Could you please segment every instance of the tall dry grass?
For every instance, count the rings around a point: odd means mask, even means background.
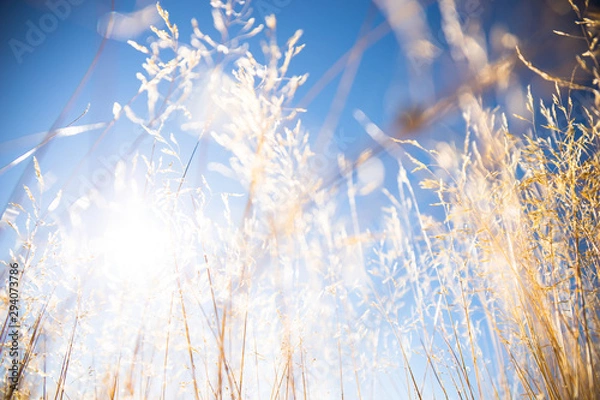
[[[130,44],[145,55],[139,93],[126,105],[115,104],[113,126],[139,127],[144,132],[115,166],[110,190],[91,189],[60,214],[62,195],[46,189],[44,169],[34,160],[38,188],[26,188],[28,204],[12,204],[3,221],[15,231],[17,243],[6,260],[20,264],[21,329],[18,391],[3,383],[4,398],[188,398],[192,399],[225,398],[508,398],[595,399],[600,392],[599,351],[600,308],[598,293],[600,180],[597,19],[572,3],[588,49],[579,59],[581,69],[592,75],[591,87],[545,74],[514,49],[511,62],[489,63],[474,33],[461,28],[453,1],[439,2],[449,43],[471,68],[475,79],[421,114],[412,131],[426,125],[434,115],[459,108],[465,119],[464,144],[441,143],[432,148],[397,133],[387,134],[360,111],[354,114],[377,144],[352,161],[339,154],[339,167],[329,178],[316,175],[310,165],[316,154],[292,99],[308,76],[288,76],[290,64],[303,48],[300,30],[280,48],[274,16],[257,26],[247,2],[212,2],[215,34],[211,36],[193,20],[191,44],[181,44],[177,26],[170,23],[168,12],[157,6],[167,30],[154,29],[157,39],[149,46]],[[483,104],[478,91],[509,76],[517,58],[557,86],[551,102],[537,102],[529,90],[522,119],[530,125],[530,132],[510,132],[509,117]],[[377,226],[361,218],[360,196],[365,194],[353,172],[383,150],[398,159],[397,190],[382,189],[388,200]],[[193,172],[211,159],[203,149],[209,142],[217,145],[228,161],[210,166],[235,183],[225,189],[219,175]],[[443,217],[429,216],[412,184],[418,177],[421,188],[435,192]],[[5,374],[9,366],[8,314],[3,312],[1,363]],[[577,90],[591,91],[597,101],[586,109],[570,100]],[[263,34],[260,57],[252,54],[246,40]],[[179,117],[195,136],[192,142],[181,135]],[[427,46],[422,36],[409,37],[408,45]],[[202,107],[194,108],[196,89],[201,91]],[[120,253],[120,240],[135,258]],[[390,18],[390,25],[400,35],[398,20]],[[121,223],[137,213],[132,227]],[[430,54],[413,49],[425,61]],[[136,99],[146,99],[143,113]],[[382,9],[395,11],[391,0]],[[92,224],[107,230],[90,232]],[[117,236],[120,228],[130,237]]]

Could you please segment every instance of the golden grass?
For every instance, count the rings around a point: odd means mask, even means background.
[[[140,91],[147,99],[147,116],[138,118],[130,106],[115,105],[111,128],[121,120],[141,127],[153,145],[119,161],[114,170],[114,193],[89,192],[68,208],[68,220],[54,212],[61,195],[47,199],[43,170],[34,158],[38,189],[24,188],[31,202],[10,207],[17,219],[3,221],[14,230],[18,245],[9,258],[20,265],[20,340],[18,391],[2,381],[5,399],[240,398],[304,399],[341,398],[503,398],[596,399],[600,390],[600,307],[598,267],[600,263],[600,118],[598,82],[584,89],[596,95],[596,104],[584,109],[570,97],[581,85],[543,73],[518,52],[498,63],[481,65],[482,56],[471,48],[475,42],[466,32],[454,36],[450,46],[463,53],[474,72],[474,85],[463,84],[456,94],[436,103],[404,132],[419,130],[455,107],[464,113],[466,132],[461,149],[445,142],[432,149],[401,134],[387,135],[361,112],[354,113],[379,147],[365,150],[355,162],[338,156],[339,169],[330,178],[314,174],[309,136],[299,118],[303,110],[291,106],[296,91],[308,76],[287,76],[290,64],[303,48],[300,30],[281,49],[276,41],[276,18],[268,17],[265,26],[255,26],[247,3],[213,1],[216,39],[202,32],[194,20],[191,45],[180,45],[178,28],[158,5],[168,30],[153,29],[158,39],[148,47],[130,43],[146,56]],[[145,219],[159,227],[169,245],[158,266],[142,265],[136,275],[123,272],[133,265],[104,265],[114,259],[84,228],[93,209],[109,220],[113,209],[126,209],[129,198],[138,198]],[[517,54],[526,65],[557,85],[551,103],[536,105],[530,90],[526,106],[531,132],[522,135],[512,132],[501,110],[486,108],[476,93],[506,77]],[[354,169],[384,150],[398,158],[398,195],[383,188],[389,204],[381,210],[381,227],[377,232],[362,218]],[[220,183],[204,176],[190,178],[191,167],[198,163],[198,149],[209,139],[226,152],[230,164],[218,167],[237,182],[242,194],[214,190]],[[580,67],[598,80],[596,20],[572,3],[589,49]],[[190,118],[197,139],[191,149],[182,148],[167,122],[176,112]],[[443,219],[426,215],[409,178],[419,176],[421,188],[435,192]],[[6,374],[10,365],[9,314],[3,311],[1,367]],[[196,84],[208,95],[199,123],[190,102]],[[262,63],[244,47],[244,41],[264,32]],[[447,32],[459,29],[452,1],[442,2]],[[131,249],[157,252],[132,239]],[[415,166],[411,173],[404,167],[407,161]]]

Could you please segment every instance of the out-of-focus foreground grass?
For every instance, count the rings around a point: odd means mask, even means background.
[[[244,1],[212,1],[215,33],[211,38],[193,19],[194,34],[189,44],[183,44],[166,11],[157,6],[166,26],[149,46],[130,44],[147,57],[140,75],[141,91],[128,105],[114,104],[112,124],[127,123],[152,137],[151,147],[134,149],[113,165],[110,190],[91,189],[60,216],[61,192],[47,195],[44,166],[34,159],[37,185],[25,188],[26,201],[10,205],[2,222],[16,232],[17,242],[2,270],[1,391],[6,398],[166,398],[170,399],[253,398],[464,398],[597,399],[600,392],[600,307],[598,269],[600,262],[600,117],[598,19],[586,3],[567,3],[581,28],[578,39],[555,37],[585,43],[585,53],[576,56],[577,81],[537,69],[510,34],[496,38],[510,50],[499,62],[490,63],[473,30],[461,26],[453,1],[438,1],[448,46],[473,70],[473,78],[443,100],[399,117],[399,125],[387,133],[360,111],[354,113],[376,145],[351,160],[340,154],[333,178],[314,174],[311,134],[304,129],[293,97],[308,76],[287,76],[290,64],[303,48],[300,31],[280,46],[274,16],[258,25]],[[483,102],[480,89],[504,83],[516,65],[525,66],[556,86],[548,102],[534,100],[535,86],[522,101],[527,114],[518,116],[524,131],[513,132],[503,108]],[[363,220],[359,198],[373,190],[357,181],[357,172],[381,151],[398,158],[397,188],[382,189],[388,200],[375,226]],[[406,135],[452,108],[462,113],[465,128],[463,144],[442,143],[429,147]],[[211,167],[237,183],[239,190],[225,193],[218,182],[189,174],[206,140],[217,144],[226,162]],[[440,213],[428,216],[412,183],[437,195]],[[196,138],[193,149],[184,148],[172,122],[185,118]],[[201,116],[194,115],[190,105],[197,85],[206,96]],[[411,47],[416,58],[431,55],[431,43],[417,37]],[[395,30],[396,3],[391,0],[380,2]],[[262,54],[252,54],[245,42],[261,36]],[[18,353],[12,353],[15,309],[18,313]],[[18,302],[11,296],[9,275],[18,277]],[[571,100],[586,92],[593,101],[586,104]]]

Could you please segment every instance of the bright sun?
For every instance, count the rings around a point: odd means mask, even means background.
[[[167,272],[172,255],[169,251],[169,239],[168,228],[157,216],[154,212],[140,201],[114,205],[107,216],[108,220],[103,234],[96,242],[95,248],[96,254],[104,260],[104,266],[107,274],[112,275],[117,279],[129,282],[144,283],[149,283],[160,277],[160,275]]]

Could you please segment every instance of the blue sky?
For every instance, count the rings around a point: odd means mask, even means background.
[[[103,38],[98,32],[102,20],[111,9],[111,1],[74,0],[28,1],[8,1],[3,5],[2,44],[0,58],[4,72],[0,78],[0,88],[5,95],[0,100],[4,115],[0,137],[0,163],[3,167],[41,141],[45,132],[53,127],[60,128],[74,120],[90,105],[89,112],[74,124],[81,125],[105,122],[112,119],[112,102],[126,103],[137,91],[139,83],[135,77],[145,57],[127,44],[125,39],[133,39],[143,44],[153,33],[148,29],[117,40],[108,39],[99,53]],[[354,45],[365,19],[369,17],[370,29],[384,22],[385,18],[377,7],[364,0],[340,1],[263,0],[256,3],[254,16],[261,21],[267,12],[274,12],[278,19],[278,38],[281,45],[298,29],[305,31],[301,41],[308,46],[293,62],[291,72],[297,74],[310,73],[309,81],[295,96],[299,101],[329,68]],[[360,108],[375,122],[385,124],[393,120],[396,103],[408,95],[402,81],[405,75],[400,49],[393,34],[388,33],[365,52],[335,133],[334,150],[340,149],[355,157],[369,142],[363,128],[352,117],[353,109]],[[103,130],[90,131],[77,136],[56,139],[37,153],[41,168],[58,179],[44,201],[46,207],[54,194],[67,180],[81,159],[85,159],[82,172],[89,175],[94,171],[92,166],[113,154],[129,132],[121,132],[118,127],[108,132],[101,145],[89,158],[85,155]],[[196,18],[202,31],[215,32],[208,2],[166,0],[161,3],[180,30],[180,41],[187,42],[192,32],[190,18]],[[336,92],[340,73],[321,90],[308,107],[309,112],[303,116],[303,124],[315,136],[323,123]],[[0,175],[0,204],[22,199],[12,194],[20,179],[24,175],[26,184],[33,185],[30,157]],[[150,0],[115,1],[115,11],[123,15],[154,5]],[[80,194],[75,180],[65,190]],[[98,58],[87,79],[81,83],[97,54]],[[387,173],[390,185],[394,185],[394,173]],[[261,52],[255,40],[252,44],[255,54]],[[182,151],[184,158],[190,153],[192,141],[189,148]],[[394,169],[394,161],[390,158],[385,162]],[[327,171],[335,167],[336,161],[332,159]],[[57,118],[66,110],[62,119]]]
[[[86,0],[58,8],[65,16],[64,20],[48,18],[51,8],[45,2],[33,1],[14,1],[3,4],[2,45],[0,55],[4,73],[0,79],[0,88],[4,94],[0,100],[3,113],[0,154],[0,160],[3,166],[35,144],[39,137],[28,137],[35,133],[48,131],[61,113],[91,64],[103,39],[97,32],[98,20],[110,10],[110,2]],[[288,2],[273,2],[272,7],[266,7],[267,3],[258,3],[259,8],[275,12],[279,20],[278,35],[282,43],[298,28],[304,29],[303,42],[307,43],[307,49],[294,61],[293,72],[301,73],[309,72],[311,77],[306,87],[296,96],[299,100],[309,87],[353,45],[369,6],[368,2],[356,0],[350,2],[334,1],[328,2],[292,0]],[[124,103],[137,92],[138,83],[134,74],[140,70],[144,57],[122,41],[108,40],[92,73],[58,127],[63,127],[82,113],[89,102],[91,109],[77,124],[87,124],[110,120],[113,101]],[[389,105],[386,116],[386,97],[390,83],[398,73],[398,47],[392,35],[388,35],[369,50],[347,103],[362,107],[376,121],[389,119]],[[162,4],[180,28],[182,41],[186,40],[191,32],[190,18],[197,18],[201,28],[210,32],[213,28],[206,2],[184,2],[166,0]],[[61,157],[67,161],[78,160],[98,133],[86,133],[81,137],[56,140],[55,146],[61,148]],[[317,128],[325,116],[336,89],[335,81],[323,90],[310,107],[311,112],[304,120],[308,127]],[[358,134],[359,126],[351,119],[352,107],[346,107],[342,119],[343,135]],[[0,177],[3,188],[10,188],[25,167],[25,162]],[[115,10],[121,13],[131,12],[150,2],[116,1]],[[29,31],[44,27],[49,31],[40,39]],[[132,38],[142,43],[153,33],[145,31]],[[3,189],[0,203],[6,203],[9,191]],[[383,22],[382,15],[376,11],[374,23]],[[56,151],[49,149],[48,158]],[[286,5],[280,8],[273,4]],[[261,17],[259,9],[256,16]]]
[[[125,39],[134,39],[143,44],[153,32],[144,30],[116,40],[108,39],[99,53],[102,37],[97,31],[111,8],[111,0],[10,0],[2,4],[0,61],[4,73],[0,77],[0,107],[3,111],[0,139],[0,165],[5,165],[38,143],[43,136],[31,135],[66,126],[90,106],[90,111],[76,125],[104,122],[111,120],[113,102],[126,103],[137,91],[136,72],[140,71],[144,56],[125,43]],[[391,30],[365,51],[335,132],[339,147],[353,157],[372,143],[361,125],[354,120],[353,111],[358,108],[390,134],[399,110],[411,108],[421,102],[449,94],[466,75],[464,67],[452,61],[441,32],[439,10],[435,1],[421,1],[431,30],[431,39],[441,53],[429,72],[410,70],[408,58]],[[256,0],[255,15],[260,21],[267,12],[274,12],[278,19],[278,38],[282,44],[298,29],[303,29],[306,48],[293,62],[292,73],[310,73],[309,81],[295,96],[299,101],[335,62],[353,46],[364,22],[369,20],[369,30],[386,20],[381,11],[367,0]],[[470,1],[460,17],[466,22],[472,17],[483,18],[486,31],[497,25],[525,36],[541,29],[526,23],[535,7],[513,0],[504,2]],[[57,139],[37,155],[44,171],[52,171],[56,177],[68,175],[92,145],[101,131],[96,130],[73,137]],[[190,18],[196,17],[202,30],[214,33],[208,1],[165,0],[161,3],[179,27],[181,41],[186,42],[191,34]],[[308,107],[309,112],[303,116],[304,125],[315,136],[323,125],[340,81],[340,73],[320,91]],[[459,141],[463,130],[458,116],[451,117],[419,134],[424,141],[432,137],[448,141]],[[0,175],[0,204],[4,205],[31,159],[27,160]],[[122,15],[153,6],[152,0],[114,0],[114,10]],[[107,134],[102,147],[94,152],[94,160],[115,150],[125,134],[116,129]],[[383,156],[386,167],[386,186],[395,186],[395,162],[391,157]],[[522,73],[524,83],[532,78],[530,74]],[[81,83],[88,69],[92,70],[87,79]],[[89,69],[98,53],[97,64]],[[254,41],[255,54],[260,49]]]

